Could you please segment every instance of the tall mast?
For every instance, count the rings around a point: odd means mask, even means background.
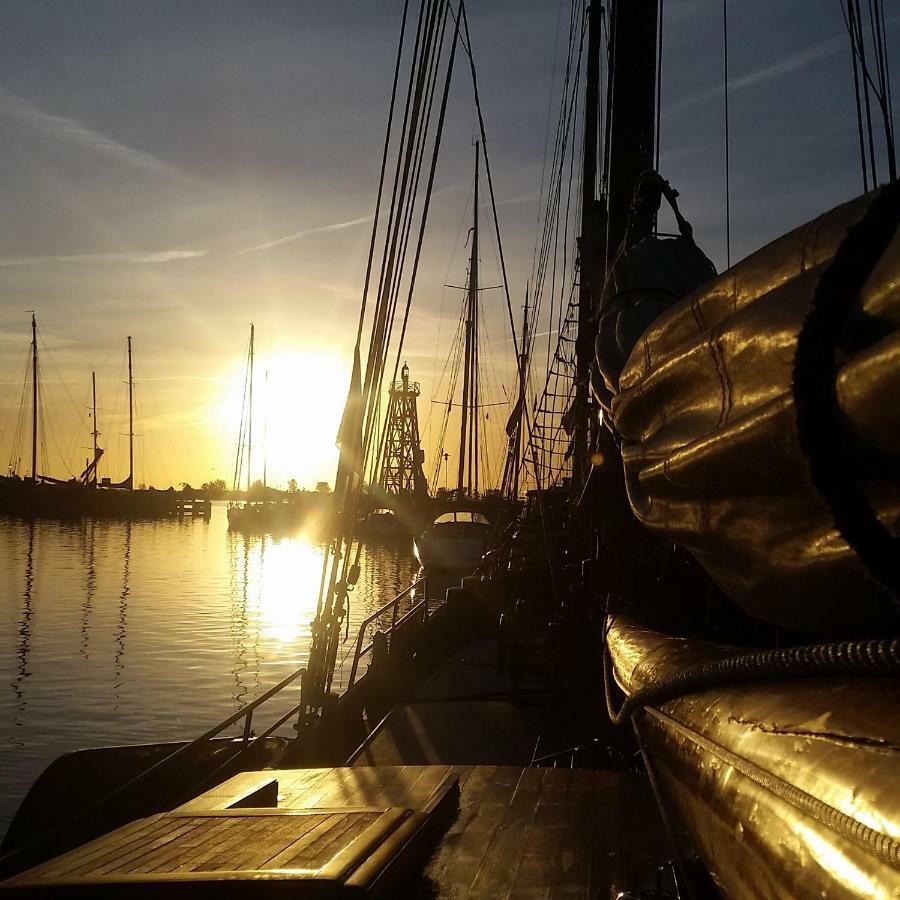
[[[129,472],[127,484],[129,489],[133,491],[134,485],[134,414],[133,389],[132,336],[127,336],[127,343],[128,367],[128,392],[129,414]]]
[[[462,491],[464,487],[471,495],[473,487],[473,457],[475,473],[475,488],[477,492],[477,450],[478,428],[477,418],[478,398],[477,369],[477,315],[478,293],[478,219],[480,142],[475,142],[475,170],[473,219],[465,332],[464,377],[461,416],[460,447],[458,471],[458,490]]]
[[[36,332],[36,319],[33,312],[31,325],[32,331],[32,383],[33,387],[32,394],[33,415],[32,420],[32,449],[31,470],[32,480],[37,482],[37,461],[39,397],[38,382],[38,352]]]
[[[518,399],[519,419],[515,427],[514,457],[512,462],[513,468],[512,499],[518,498],[521,463],[521,453],[522,427],[526,397],[526,375],[528,364],[528,321],[529,301],[528,288],[526,284],[526,293],[523,311],[523,320],[521,346],[519,358],[519,395]]]
[[[97,426],[97,411],[96,388],[96,373],[92,370],[92,405],[93,427],[92,433],[93,443],[93,465],[94,465],[92,477],[93,483],[96,484],[97,480],[97,468],[98,440],[99,432]]]
[[[608,224],[606,250],[607,264],[611,265],[626,232],[636,182],[642,173],[653,168],[654,163],[657,62],[657,28],[660,0],[642,0],[642,2],[618,2],[614,4],[611,26],[612,44],[611,100],[607,114],[609,118],[608,177]]]
[[[579,275],[578,326],[575,350],[576,361],[573,440],[573,489],[578,496],[589,474],[590,432],[589,383],[594,351],[594,287],[591,276],[592,267],[585,262],[592,249],[589,236],[595,228],[599,118],[599,82],[602,20],[602,10],[597,2],[588,7],[588,50],[586,75],[581,214],[582,230],[580,245],[581,266]]]
[[[263,491],[264,495],[263,499],[265,499],[265,491],[267,484],[267,442],[268,420],[268,386],[269,370],[266,368],[264,382],[265,386],[264,401],[264,435],[263,452],[264,456],[263,463]]]
[[[247,499],[250,500],[251,474],[252,432],[253,406],[253,386],[254,364],[254,341],[255,331],[253,323],[251,323],[250,333],[249,356],[249,379],[248,402],[248,434],[247,457]]]

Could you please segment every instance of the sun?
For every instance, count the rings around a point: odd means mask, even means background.
[[[286,488],[291,479],[295,479],[299,487],[313,489],[318,481],[333,482],[338,453],[335,443],[349,384],[350,370],[348,362],[334,350],[315,348],[279,349],[271,353],[258,347],[254,369],[251,480],[264,479],[272,487]],[[241,419],[244,373],[243,365],[238,365],[222,381],[222,394],[217,419],[231,441],[235,445]]]

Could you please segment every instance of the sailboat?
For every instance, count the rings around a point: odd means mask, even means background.
[[[264,444],[261,481],[253,483],[254,419],[255,339],[255,326],[251,323],[244,384],[241,417],[235,457],[235,463],[232,487],[232,494],[244,493],[244,500],[230,500],[227,509],[228,529],[252,533],[282,533],[294,530],[303,524],[307,513],[315,510],[307,509],[308,496],[288,500],[278,499],[267,485],[267,441],[264,436]],[[264,428],[267,435],[269,421],[266,417]],[[268,395],[268,371],[265,384]]]
[[[139,518],[153,518],[174,515],[179,511],[179,501],[173,490],[135,489],[134,484],[134,395],[132,336],[127,336],[128,382],[128,461],[129,469],[127,478],[114,484],[108,477],[100,478],[97,470],[105,452],[98,442],[96,372],[91,378],[92,414],[92,454],[78,478],[61,479],[39,471],[38,462],[41,415],[41,389],[36,316],[31,314],[31,455],[30,474],[23,478],[14,473],[0,479],[0,511],[8,514],[56,518],[77,518],[85,516]]]
[[[485,551],[491,528],[490,520],[481,510],[478,501],[480,482],[479,463],[481,451],[479,437],[481,393],[479,383],[479,224],[480,142],[475,141],[473,220],[470,236],[471,245],[466,288],[462,366],[463,384],[460,404],[460,424],[457,487],[450,509],[440,514],[426,530],[414,538],[414,553],[426,571],[440,570],[461,571],[468,574],[478,565]]]
[[[58,760],[39,780],[13,821],[0,865],[15,876],[4,886],[30,893],[144,891],[266,896],[281,893],[426,897],[583,896],[629,898],[865,898],[900,896],[900,761],[896,522],[900,187],[896,179],[780,238],[718,276],[710,271],[680,210],[675,246],[655,231],[656,210],[675,194],[654,169],[660,2],[613,1],[607,30],[604,8],[573,5],[571,48],[585,19],[587,43],[578,291],[574,295],[575,376],[561,424],[565,476],[548,479],[536,446],[526,454],[537,516],[546,528],[563,525],[566,552],[533,556],[526,572],[512,572],[501,562],[449,590],[444,603],[421,602],[398,616],[409,589],[379,610],[387,622],[374,636],[360,626],[347,691],[337,697],[335,671],[352,591],[360,576],[356,519],[366,418],[378,379],[363,371],[361,338],[356,341],[336,485],[342,513],[328,544],[309,660],[276,687],[188,744],[88,751]],[[402,119],[394,169],[398,174],[418,143],[418,115],[432,108],[426,72],[445,72],[444,108],[458,43],[468,52],[482,140],[484,130],[465,4],[422,3],[408,79],[413,114]],[[261,725],[262,705],[300,680],[300,703]],[[599,78],[605,38],[611,87],[601,128]],[[47,830],[63,791],[78,811]],[[276,746],[274,731],[296,714],[299,736]],[[852,0],[847,21],[858,38],[861,5]],[[388,354],[376,333],[368,346],[380,366]],[[243,736],[216,746],[213,739],[237,723]],[[376,320],[392,303],[382,295],[367,314]],[[871,0],[871,23],[883,22],[879,0]],[[397,59],[409,47],[403,18]],[[384,219],[376,203],[372,244]],[[123,768],[111,784],[111,761]]]

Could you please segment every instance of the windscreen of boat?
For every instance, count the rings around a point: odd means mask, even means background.
[[[453,524],[471,524],[485,526],[489,526],[490,522],[484,515],[476,512],[464,511],[454,511],[441,514],[434,522],[434,526]]]

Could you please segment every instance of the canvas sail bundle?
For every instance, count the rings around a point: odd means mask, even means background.
[[[897,227],[899,198],[895,186],[843,205],[772,243],[663,312],[644,332],[623,367],[609,407],[614,428],[620,437],[629,501],[636,516],[648,530],[688,548],[727,594],[750,613],[769,622],[806,631],[858,632],[897,623],[895,598],[865,559],[870,548],[854,546],[853,517],[840,507],[843,495],[858,495],[868,507],[872,528],[882,530],[882,548],[896,545],[900,522],[900,243]],[[797,355],[798,338],[825,279],[843,307],[834,354],[836,378],[826,372],[826,390],[812,393],[813,402],[823,393],[834,400],[835,422],[819,422],[816,440],[798,432],[796,365],[803,367],[803,353],[815,355],[815,334],[802,339],[813,348]],[[834,258],[859,269],[858,255],[848,249],[848,227],[879,245],[856,284],[833,283],[841,274]],[[844,485],[833,496],[822,490],[820,451],[831,460],[834,479]],[[878,221],[868,221],[880,201]]]

